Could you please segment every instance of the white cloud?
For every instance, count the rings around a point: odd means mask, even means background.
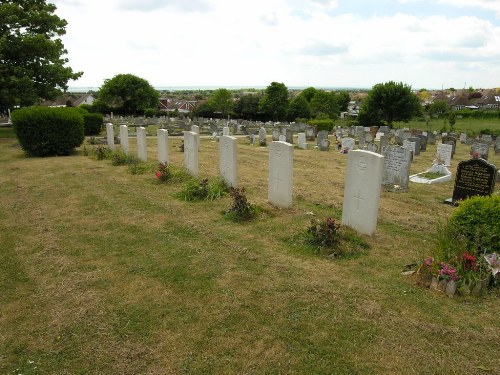
[[[165,8],[171,8],[183,12],[203,12],[211,9],[211,6],[209,2],[204,0],[191,0],[187,1],[179,0],[120,0],[117,5],[118,9],[134,11],[153,11]]]

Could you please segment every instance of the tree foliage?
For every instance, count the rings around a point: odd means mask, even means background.
[[[307,89],[302,90],[299,96],[301,96],[304,98],[310,103],[318,90],[316,88],[312,87],[305,88]]]
[[[446,101],[444,100],[435,100],[429,107],[429,114],[432,116],[443,114],[445,114],[449,111],[449,107]]]
[[[234,106],[234,111],[238,117],[249,120],[256,119],[260,118],[259,109],[259,103],[262,97],[261,95],[257,94],[251,94],[249,95],[244,95],[239,98],[236,102]]]
[[[229,113],[233,110],[234,103],[233,102],[232,94],[229,90],[224,88],[219,89],[215,90],[210,99],[210,104],[212,109],[217,112],[221,112],[222,118],[226,118]]]
[[[285,119],[287,112],[289,103],[288,99],[289,95],[288,89],[284,83],[272,82],[266,89],[262,98],[259,104],[260,111],[264,113],[268,118],[276,121],[280,120]]]
[[[129,114],[143,113],[147,108],[157,108],[159,103],[159,93],[150,85],[148,81],[144,79],[131,74],[119,74],[111,79],[106,79],[100,89],[98,95],[98,101],[118,113]]]
[[[335,94],[331,92],[326,92],[322,90],[318,90],[314,96],[311,101],[311,109],[312,115],[316,117],[322,114],[326,115],[329,119],[337,118],[340,112],[340,110]]]
[[[288,117],[287,115],[289,121],[293,121],[298,118],[302,118],[307,119],[311,117],[311,109],[309,103],[304,96],[299,95],[290,101],[288,112]]]
[[[41,99],[53,99],[67,89],[67,82],[72,79],[78,79],[83,73],[74,71],[69,67],[65,66],[69,59],[62,57],[67,53],[62,42],[58,37],[65,34],[66,21],[54,14],[56,6],[43,0],[3,0],[0,4],[0,64],[0,112],[18,105],[23,106],[33,105]]]
[[[358,120],[362,126],[375,125],[385,123],[391,126],[394,121],[408,121],[414,116],[420,113],[421,109],[418,97],[412,92],[411,87],[401,82],[397,83],[393,81],[388,82],[375,85],[369,93],[361,108]]]

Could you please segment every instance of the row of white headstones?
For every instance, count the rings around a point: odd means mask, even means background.
[[[370,151],[360,150],[355,150],[348,153],[347,170],[345,183],[342,219],[342,224],[350,227],[361,233],[373,236],[376,230],[384,163],[384,156]],[[283,141],[272,141],[269,146],[269,165],[268,200],[271,204],[281,208],[292,208],[293,180],[293,145]],[[229,129],[224,127],[223,134],[219,139],[219,151],[220,175],[229,186],[238,188],[237,139],[229,135]],[[184,166],[191,175],[198,176],[198,153],[200,142],[198,126],[193,126],[192,131],[184,131]],[[158,159],[159,163],[168,163],[168,131],[164,129],[157,129]],[[140,126],[137,130],[137,154],[139,160],[146,162],[147,158],[146,129]],[[120,125],[120,144],[122,152],[129,154],[128,126]],[[107,123],[106,127],[108,147],[115,150],[113,124]]]

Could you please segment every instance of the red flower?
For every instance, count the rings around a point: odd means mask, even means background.
[[[156,176],[159,180],[160,179],[162,174],[160,173],[162,172],[156,172]]]

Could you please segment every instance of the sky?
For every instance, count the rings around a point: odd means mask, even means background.
[[[80,79],[68,82],[70,87],[98,87],[118,74],[132,74],[147,80],[153,87],[266,87],[272,82],[282,82],[288,87],[335,87],[370,88],[375,84],[390,81],[402,82],[416,89],[467,88],[487,88],[500,87],[500,0],[188,0],[47,0],[57,6],[56,14],[69,22],[62,40],[68,52],[69,66],[84,73]]]

